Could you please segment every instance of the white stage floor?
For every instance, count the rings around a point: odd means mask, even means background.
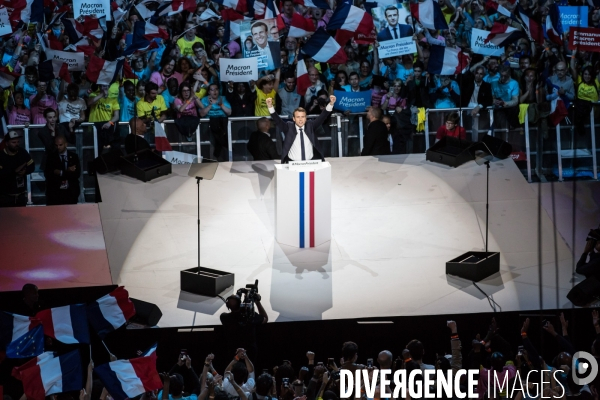
[[[274,201],[273,162],[237,162],[220,164],[214,180],[201,182],[201,248],[202,266],[235,273],[235,289],[259,279],[259,289],[271,322],[349,318],[489,312],[491,308],[487,298],[469,281],[445,276],[445,262],[467,251],[484,249],[486,169],[472,161],[456,169],[425,161],[425,154],[328,159],[332,166],[332,241],[315,249],[299,249],[281,245],[274,241]],[[113,282],[126,287],[131,296],[157,304],[163,312],[161,327],[219,324],[219,313],[226,311],[222,300],[179,292],[179,271],[197,266],[196,180],[187,176],[188,166],[173,165],[173,174],[144,184],[127,176],[111,175],[98,176],[103,200],[100,210]],[[478,284],[499,306],[498,311],[507,311],[570,307],[566,295],[572,284],[572,254],[544,209],[538,213],[538,194],[527,182],[511,159],[493,162],[490,173],[490,212],[489,251],[501,251],[501,272]],[[538,271],[538,251],[540,247],[542,260],[542,281],[540,286]]]

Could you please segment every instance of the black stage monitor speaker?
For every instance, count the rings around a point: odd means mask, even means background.
[[[104,174],[112,172],[119,171],[121,162],[121,153],[112,151],[107,153],[103,154],[98,157],[93,161],[94,167],[95,172],[99,174]]]
[[[441,163],[453,167],[457,167],[468,161],[473,160],[473,155],[468,151],[473,142],[450,137],[444,137],[428,149],[426,153],[426,160]]]
[[[600,281],[595,277],[591,276],[575,286],[571,290],[567,295],[567,298],[576,306],[582,307],[587,305],[596,300],[600,297]]]
[[[121,172],[124,174],[142,181],[146,182],[159,177],[170,174],[172,171],[172,167],[171,163],[149,149],[145,149],[122,157]]]
[[[446,263],[446,274],[456,276],[468,280],[478,282],[496,273],[499,273],[500,253],[496,252],[482,252],[470,251]]]
[[[133,298],[130,298],[134,305],[136,313],[135,316],[130,320],[133,322],[148,326],[156,326],[161,318],[162,317],[162,313],[158,306],[152,303],[151,303]]]
[[[500,159],[504,159],[509,157],[512,152],[512,145],[505,141],[499,138],[494,137],[489,135],[484,135],[481,142],[485,144],[493,156]]]

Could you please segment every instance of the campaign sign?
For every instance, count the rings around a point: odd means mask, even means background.
[[[485,44],[485,40],[491,32],[475,28],[472,28],[471,43],[471,48],[474,53],[489,56],[499,56],[504,53],[504,49],[497,46],[490,42],[486,43]]]
[[[105,16],[107,21],[111,20],[112,14],[110,7],[110,0],[73,0],[73,4],[74,18],[76,19],[81,16],[94,15],[99,18],[100,18]]]
[[[46,51],[47,59],[55,60],[59,60],[63,62],[67,63],[69,71],[84,71],[85,67],[84,60],[84,52],[69,52],[47,49]]]
[[[175,151],[163,151],[163,158],[168,161],[172,164],[191,164],[199,162],[196,154],[192,154]]]
[[[594,28],[581,28],[571,27],[571,33],[569,36],[569,49],[573,50],[575,49],[585,51],[600,52],[600,29]]]
[[[0,9],[0,36],[6,35],[12,33],[12,28],[9,19],[8,11],[7,8],[3,7],[1,8]]]
[[[335,91],[333,92],[336,97],[336,102],[334,106],[336,110],[344,111],[348,110],[351,112],[364,112],[367,106],[371,106],[371,90],[367,91],[355,92]]]
[[[416,46],[414,42],[412,37],[401,38],[403,39],[383,41],[379,43],[378,52],[380,59],[391,57],[399,56],[407,54],[413,54],[417,51]]]
[[[248,82],[251,80],[258,81],[258,57],[253,57],[251,58],[234,59],[226,58],[219,58],[220,68],[220,79],[224,82]]]
[[[272,18],[255,21],[243,21],[240,28],[240,40],[242,44],[242,52],[244,58],[258,58],[258,69],[261,71],[267,70],[271,71],[281,66],[281,61],[279,35],[277,24],[277,19]]]
[[[588,27],[588,6],[559,6],[561,24],[566,32],[569,27]]]

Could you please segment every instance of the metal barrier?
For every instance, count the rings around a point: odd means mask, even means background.
[[[326,154],[327,157],[343,157],[360,155],[364,144],[364,118],[366,113],[354,113],[348,114],[332,113],[329,124],[329,132],[325,129],[326,136],[317,137],[319,141],[330,142],[330,154]],[[202,118],[196,132],[195,141],[185,141],[177,130],[172,129],[175,120],[165,120],[162,125],[172,146],[182,151],[201,157],[204,149],[210,153],[213,145],[206,135],[211,135],[208,128],[209,118]],[[76,146],[68,148],[77,152],[83,172],[80,179],[80,202],[85,202],[85,195],[94,193],[94,188],[90,186],[86,187],[84,183],[87,172],[84,168],[84,162],[89,160],[84,155],[84,151],[93,149],[94,159],[100,154],[98,147],[98,133],[93,123],[85,122],[80,125],[76,131]],[[583,154],[575,149],[562,150],[561,137],[561,129],[568,127],[560,124],[556,126],[557,156],[559,181],[563,181],[563,158],[587,157],[592,159],[594,179],[597,179],[597,162],[595,132],[595,118],[593,109],[590,116],[591,152]],[[513,147],[525,147],[527,170],[527,180],[532,183],[532,156],[536,157],[536,174],[544,181],[543,174],[540,166],[544,155],[554,154],[554,151],[544,151],[541,145],[540,132],[535,129],[538,138],[535,152],[530,146],[531,130],[527,114],[524,125],[524,143],[512,141]],[[234,129],[239,122],[252,123],[263,117],[232,117],[228,118],[227,133],[228,144],[227,151],[227,160],[232,161],[241,159],[247,160],[249,156],[244,146],[240,156],[236,158],[235,145],[246,145],[249,139],[240,134],[240,129]],[[425,115],[425,123],[424,138],[425,150],[430,147],[430,132],[431,114],[459,112],[462,126],[464,126],[464,112],[470,112],[473,108],[427,109]],[[478,126],[476,132],[470,127],[464,127],[474,141],[476,133],[487,131],[486,134],[495,136],[499,132],[504,132],[507,142],[510,128],[491,128],[494,121],[494,109],[488,109],[490,116],[490,129],[479,129],[480,121],[476,118],[472,126]],[[24,129],[25,148],[29,153],[44,152],[45,148],[31,146],[31,131],[45,127],[45,125],[8,125],[8,129]],[[27,177],[28,204],[32,204],[32,182],[45,181],[44,174],[38,170]],[[276,142],[280,151],[284,136],[276,127],[275,132],[276,139],[271,139]],[[349,139],[358,139],[358,154],[350,150]],[[83,143],[91,127],[93,144]],[[130,125],[126,122],[120,122],[119,126]],[[308,115],[310,119],[318,117],[315,115]],[[289,116],[280,116],[284,119],[289,119]],[[351,130],[357,130],[356,134],[352,134]],[[154,146],[152,137],[149,143]]]

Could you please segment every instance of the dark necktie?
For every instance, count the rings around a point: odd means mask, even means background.
[[[398,36],[397,31],[398,27],[394,27],[394,38],[397,39],[398,39]]]
[[[303,129],[301,127],[300,130],[300,136],[301,152],[301,156],[302,160],[306,160],[305,150],[304,139]]]
[[[66,155],[61,155],[62,163],[63,161],[63,165],[65,172],[67,169],[67,159]]]

